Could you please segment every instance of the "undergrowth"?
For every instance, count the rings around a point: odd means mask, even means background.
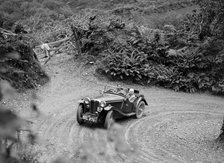
[[[77,30],[79,40],[81,53],[90,61],[95,61],[98,67],[98,71],[113,80],[131,81],[135,83],[147,85],[155,85],[175,90],[188,92],[209,91],[218,94],[224,94],[224,57],[223,53],[224,49],[223,31],[223,2],[219,0],[210,1],[208,0],[199,1],[200,11],[187,16],[169,15],[159,19],[156,17],[150,22],[155,24],[144,23],[145,19],[134,22],[132,20],[156,13],[165,13],[175,9],[183,8],[187,6],[194,5],[194,1],[190,0],[186,2],[180,1],[173,3],[169,0],[162,2],[162,0],[152,1],[140,1],[137,6],[135,1],[123,1],[120,0],[110,1],[105,0],[103,4],[94,4],[99,1],[72,1],[64,6],[62,2],[49,0],[44,1],[42,0],[27,2],[12,0],[14,1],[1,1],[1,5],[0,26],[9,29],[16,23],[24,25],[29,34],[33,37],[35,44],[40,44],[44,42],[48,42],[55,41]],[[1,34],[0,61],[0,78],[9,81],[10,85],[6,85],[6,89],[0,85],[0,102],[4,95],[2,92],[10,92],[8,89],[11,84],[18,89],[24,88],[33,88],[46,82],[49,79],[37,61],[34,53],[29,45],[18,37],[14,38],[4,38]],[[18,161],[18,159],[11,157],[10,149],[1,142],[6,139],[20,142],[15,137],[16,132],[20,129],[20,118],[14,113],[0,106],[0,147],[8,150],[0,153],[0,161]],[[96,151],[95,148],[98,144],[91,144],[86,147],[82,147],[83,152],[79,161],[84,161]],[[112,141],[115,147],[120,145],[122,141],[121,135],[111,138],[109,133],[110,140],[105,140],[105,144]],[[30,162],[35,161],[33,154],[26,153],[21,159]],[[121,148],[126,150],[124,152],[132,152],[127,145],[121,145],[116,152],[120,152]],[[8,133],[3,130],[9,127],[13,127],[12,133]],[[74,15],[70,7],[76,8],[78,13]],[[36,135],[30,134],[31,144]],[[108,13],[101,9],[111,9]],[[33,105],[33,110],[37,111],[36,105]],[[102,153],[106,158],[109,153]],[[121,127],[116,128],[120,131],[115,133],[120,133]],[[95,7],[89,8],[93,3]],[[72,30],[69,25],[73,23]],[[153,27],[158,29],[148,28]]]
[[[11,36],[6,38],[2,37],[0,39],[0,64],[1,62],[0,69],[0,80],[7,80],[11,85],[19,90],[29,89],[39,87],[37,86],[42,85],[49,81],[49,78],[42,68],[38,60],[36,55],[31,47],[27,43],[23,41],[22,36]],[[7,57],[7,55],[9,55],[13,57],[11,58]]]
[[[94,21],[98,18],[91,19],[87,30],[85,29],[79,28],[82,53],[86,53],[97,61],[98,65],[98,71],[104,74],[114,80],[124,80],[146,85],[155,85],[179,91],[192,92],[190,93],[207,91],[219,94],[224,94],[224,76],[222,72],[224,69],[224,58],[222,54],[224,40],[214,37],[210,37],[204,40],[200,40],[200,30],[196,23],[200,18],[195,15],[199,14],[195,11],[192,15],[188,15],[182,18],[177,26],[171,25],[166,25],[161,29],[151,29],[147,27],[130,24],[123,22],[121,18],[111,19],[106,26],[103,22],[94,24]]]

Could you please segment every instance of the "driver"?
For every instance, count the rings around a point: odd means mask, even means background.
[[[120,94],[125,95],[125,89],[121,87],[118,87],[117,89],[117,93]]]
[[[130,88],[128,94],[127,93],[127,98],[128,98],[130,102],[134,102],[134,101],[136,98],[134,91],[134,89]]]

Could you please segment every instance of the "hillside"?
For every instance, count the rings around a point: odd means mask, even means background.
[[[223,23],[224,9],[224,1],[214,0],[118,0],[0,0],[0,152],[0,163],[12,158],[24,163],[50,163],[83,162],[116,162],[120,163],[141,162],[223,162],[224,136],[223,110],[224,104],[223,98],[209,94],[224,95],[224,27]],[[140,90],[149,105],[145,109],[144,115],[141,119],[125,118],[117,121],[110,113],[110,119],[117,122],[107,130],[102,129],[100,125],[92,123],[80,126],[77,121],[77,105],[79,100],[85,97],[97,97],[105,85],[119,85]],[[84,100],[80,107],[87,105],[91,109],[85,109],[89,115],[94,116],[101,120],[102,111],[107,111],[109,105],[111,113],[125,109],[128,96],[117,94],[122,100],[119,107],[113,106],[104,99],[97,100],[97,111],[91,112],[93,104]],[[45,57],[44,49],[39,45],[50,45],[50,51],[56,47],[58,51],[51,52],[49,58]],[[138,101],[145,102],[137,99],[132,108],[132,115],[137,113]],[[51,44],[64,39],[68,40],[61,45]],[[27,90],[22,93],[16,93],[10,84],[19,90]],[[105,106],[101,106],[101,102],[105,102]],[[85,117],[81,114],[79,118]],[[56,161],[58,157],[63,158]]]
[[[138,11],[145,14],[148,14],[153,11],[155,12],[162,13],[169,11],[187,7],[193,5],[193,0],[158,0],[154,1],[146,0],[91,0],[72,0],[68,1],[64,2],[69,5],[72,8],[76,10],[90,8],[94,9],[109,10],[115,10],[115,11],[123,8],[125,11],[125,9]]]
[[[189,13],[198,7],[199,6],[195,5],[194,0],[158,0],[154,1],[146,0],[77,0],[75,1],[70,0],[64,2],[69,5],[75,13],[76,12],[80,12],[80,10],[93,10],[96,12],[106,12],[110,14],[111,15],[116,15],[129,20],[130,21],[142,24],[142,25],[149,26],[155,28],[156,28],[156,25],[153,25],[158,21],[162,21],[167,18],[170,20],[170,16],[174,19],[179,16],[182,16]]]
[[[49,77],[48,76],[42,68],[38,60],[36,55],[33,50],[29,45],[29,44],[24,41],[23,37],[18,35],[16,36],[10,36],[4,35],[5,34],[0,32],[0,81],[5,80],[9,82],[13,87],[19,90],[23,90],[36,88],[37,87],[43,85],[49,81]]]
[[[10,0],[12,1],[0,0],[0,26],[4,26],[8,28],[12,27],[14,22],[20,22],[21,20],[32,19],[38,16],[41,20],[43,22],[49,21],[49,18],[55,20],[62,20],[67,18],[75,13],[78,13],[82,10],[94,10],[97,12],[108,12],[113,15],[117,15],[136,21],[139,19],[144,19],[144,21],[154,14],[164,14],[168,12],[181,13],[187,13],[196,7],[193,0],[158,0],[154,1],[144,0],[36,0],[32,1],[24,0]],[[37,23],[35,28],[40,28]],[[32,27],[31,30],[35,30]],[[30,26],[29,24],[26,25]]]

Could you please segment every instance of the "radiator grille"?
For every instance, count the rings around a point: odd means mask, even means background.
[[[91,110],[90,108],[91,113],[95,113],[97,110],[97,106],[98,108],[99,102],[97,101],[91,100]]]

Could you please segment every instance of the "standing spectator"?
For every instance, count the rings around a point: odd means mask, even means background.
[[[50,52],[51,48],[49,47],[48,43],[44,43],[41,45],[41,49],[44,50],[45,55],[44,58],[48,58],[50,56]]]

